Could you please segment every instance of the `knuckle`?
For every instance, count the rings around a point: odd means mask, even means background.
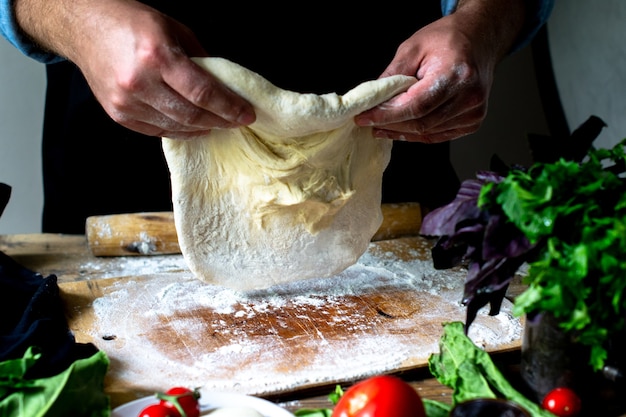
[[[133,70],[117,73],[115,79],[115,84],[119,90],[132,93],[137,92],[141,90],[143,81],[145,76],[141,72]]]
[[[128,114],[131,108],[129,100],[125,94],[118,93],[110,96],[108,100],[107,111],[114,120],[125,120],[129,117]]]
[[[124,126],[128,126],[133,120],[126,111],[123,110],[123,107],[119,106],[113,105],[113,108],[107,109],[107,112],[113,121]]]
[[[200,83],[195,86],[189,93],[189,100],[193,103],[202,107],[207,107],[213,100],[214,102],[217,92],[216,85],[210,81],[206,83]]]
[[[464,83],[472,83],[477,81],[480,77],[478,70],[473,66],[466,62],[462,62],[454,65],[453,72],[458,80]]]

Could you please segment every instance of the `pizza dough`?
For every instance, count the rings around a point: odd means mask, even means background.
[[[200,279],[210,283],[243,290],[264,288],[280,283],[303,279],[333,276],[353,264],[365,251],[382,221],[381,206],[382,174],[389,161],[392,141],[373,138],[370,128],[355,126],[353,117],[407,89],[417,79],[400,75],[367,82],[359,85],[342,96],[332,93],[322,95],[297,93],[280,89],[259,75],[237,64],[221,58],[203,58],[194,60],[255,107],[257,119],[251,126],[234,129],[214,129],[207,137],[191,140],[161,139],[171,176],[174,216],[181,251],[192,272]]]

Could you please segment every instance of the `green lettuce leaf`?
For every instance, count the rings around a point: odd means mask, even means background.
[[[533,417],[554,417],[553,415],[519,392],[512,386],[494,363],[487,352],[479,348],[466,336],[463,322],[444,323],[444,331],[439,343],[440,353],[430,355],[428,366],[433,376],[441,383],[453,389],[453,404],[476,398],[504,398],[517,403],[530,412]]]
[[[99,351],[90,357],[76,361],[64,371],[51,377],[38,379],[24,379],[26,372],[40,358],[40,354],[32,347],[27,350],[22,358],[0,362],[0,415],[8,417],[108,417],[110,413],[110,406],[109,397],[103,392],[103,381],[109,365],[109,361],[104,351]]]

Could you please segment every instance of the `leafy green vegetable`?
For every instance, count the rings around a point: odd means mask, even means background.
[[[515,300],[514,313],[518,315],[539,312],[549,312],[557,318],[562,328],[573,333],[577,341],[591,348],[590,363],[595,370],[601,369],[607,357],[607,344],[610,336],[626,329],[626,263],[623,258],[626,251],[626,185],[623,168],[626,164],[624,149],[626,139],[610,150],[592,150],[583,164],[560,160],[554,163],[534,165],[528,172],[513,171],[501,182],[483,190],[480,201],[485,208],[492,211],[500,207],[509,220],[532,242],[542,248],[530,262],[529,274],[524,280],[530,287]]]
[[[24,379],[26,372],[36,363],[40,356],[32,347],[25,352],[23,358],[5,361],[0,363],[0,415],[5,416],[52,417],[81,416],[98,417],[108,417],[110,413],[109,397],[103,393],[103,384],[104,376],[108,368],[109,361],[104,352],[100,351],[88,358],[77,360],[64,371],[49,378],[33,379]]]
[[[302,408],[295,411],[293,415],[300,417],[331,417],[332,413],[332,408]]]
[[[331,417],[333,411],[332,408],[303,408],[295,411],[294,415],[298,417]],[[328,395],[328,400],[331,405],[336,405],[341,397],[344,393],[344,391],[340,385],[336,385],[335,390]]]
[[[427,398],[423,398],[422,400],[425,410],[427,417],[448,417],[451,409],[451,405],[437,401],[431,400]]]
[[[492,361],[488,353],[478,347],[467,337],[463,323],[459,322],[444,323],[444,331],[439,343],[440,353],[430,355],[428,366],[431,372],[439,382],[453,389],[453,404],[476,398],[504,398],[517,403],[527,410],[535,417],[554,417],[553,415],[515,389]]]
[[[336,405],[339,401],[339,400],[344,393],[344,391],[340,385],[336,385],[335,389],[330,395],[329,393],[328,399],[331,404]]]
[[[463,301],[467,308],[466,331],[474,320],[479,309],[490,303],[490,315],[498,314],[509,283],[522,264],[529,263],[529,273],[524,282],[530,287],[515,300],[514,313],[518,315],[546,312],[556,317],[564,330],[571,333],[574,340],[590,348],[589,362],[594,370],[602,369],[611,353],[609,347],[612,336],[626,331],[626,263],[623,255],[626,251],[626,138],[611,149],[587,149],[586,155],[582,152],[584,146],[590,147],[592,140],[588,135],[597,135],[604,124],[600,119],[594,117],[572,134],[577,149],[565,153],[572,158],[558,157],[551,151],[545,154],[546,160],[534,164],[528,169],[518,167],[507,172],[479,172],[476,179],[464,182],[455,200],[446,206],[427,214],[422,225],[422,234],[440,237],[432,251],[435,268],[448,268],[466,262],[468,269]]]

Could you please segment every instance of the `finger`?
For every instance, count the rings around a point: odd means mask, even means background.
[[[194,120],[205,123],[204,112],[213,114],[228,122],[238,125],[247,125],[255,121],[255,114],[252,105],[228,88],[206,71],[189,59],[184,59],[180,64],[164,72],[163,77],[166,84],[186,101],[201,110],[193,113]],[[179,113],[170,116],[177,120],[184,120],[185,116]],[[189,108],[185,107],[184,111],[189,113]],[[180,109],[173,108],[175,113]]]
[[[178,122],[170,118],[166,115],[151,107],[144,104],[136,108],[134,113],[129,113],[121,112],[120,117],[114,120],[125,127],[145,135],[159,137],[167,136],[186,137],[193,137],[208,133],[210,129],[185,125]],[[219,120],[212,124],[216,126],[220,125]]]
[[[209,134],[212,130],[166,130],[154,125],[136,121],[126,127],[133,130],[148,136],[159,138],[165,137],[175,139],[194,139],[199,137],[203,137]]]
[[[132,106],[119,107],[115,112],[111,112],[111,117],[122,126],[146,135],[160,137],[190,138],[207,134],[212,128],[230,128],[240,126],[203,109],[199,109],[183,99],[168,87],[164,85],[157,101],[143,96],[143,101],[135,101]],[[153,105],[147,104],[146,102],[153,103]]]
[[[467,104],[466,100],[462,97],[444,105],[431,113],[421,120],[421,123],[424,127],[424,131],[435,132],[456,128],[466,128],[472,126],[480,127],[487,114],[487,102],[485,101],[473,106]]]
[[[419,136],[410,136],[409,141],[426,143],[431,144],[446,142],[458,139],[474,132],[476,130],[456,129],[446,131],[437,133],[428,134]]]
[[[204,131],[186,132],[165,132],[160,136],[165,137],[170,139],[183,140],[192,140],[200,138],[205,137],[210,134],[211,130],[202,130]]]
[[[377,138],[411,142],[418,142],[431,144],[454,140],[475,132],[476,130],[472,128],[463,128],[459,129],[454,129],[438,132],[437,133],[431,132],[420,134],[404,132],[377,130],[373,133]]]
[[[394,123],[383,126],[379,128],[374,128],[374,135],[378,137],[382,137],[398,139],[403,135],[429,135],[436,134],[450,130],[460,130],[472,133],[477,130],[481,125],[486,113],[486,109],[480,108],[468,109],[464,112],[451,115],[449,111],[439,110],[421,119],[411,120],[399,123]]]
[[[155,114],[162,116],[162,120],[145,120],[143,121],[154,123],[167,130],[187,130],[192,131],[200,129],[223,128],[229,128],[241,125],[241,123],[231,121],[217,114],[193,104],[168,86],[164,84],[162,90],[164,92],[158,100],[151,100],[152,106]]]
[[[172,132],[190,132],[208,130],[215,128],[228,128],[240,125],[229,121],[205,109],[197,107],[183,97],[162,81],[144,89],[135,94],[134,100],[122,103],[109,111],[112,118],[121,125],[143,133],[153,135],[157,132],[163,131]]]
[[[444,88],[449,82],[449,78],[441,76],[439,82],[434,82],[428,78],[421,79],[410,87],[408,90],[373,108],[356,116],[355,121],[357,125],[364,126],[378,126],[418,119],[423,118],[448,101],[454,96],[450,88]]]

